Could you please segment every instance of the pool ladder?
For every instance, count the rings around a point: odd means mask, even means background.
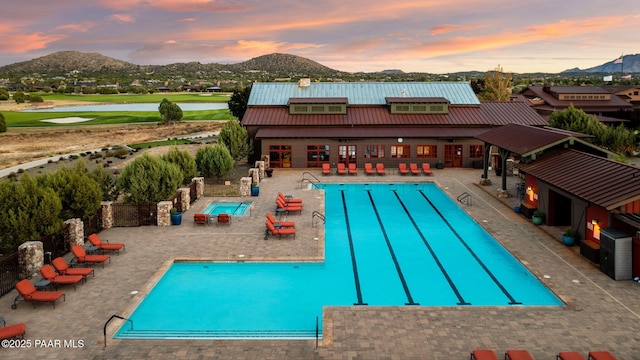
[[[317,184],[321,182],[318,178],[311,173],[309,172],[303,172],[301,182],[301,188],[305,188],[304,187],[305,182],[311,184],[312,188],[318,188]]]
[[[317,218],[321,220],[322,220],[323,225],[325,222],[325,216],[319,212],[317,211],[313,211],[312,216],[312,227],[316,227],[316,223],[314,220]]]
[[[133,330],[133,321],[127,318],[122,317],[114,314],[106,321],[103,328],[104,342],[104,348],[106,348],[107,344],[107,327],[110,322],[115,318],[130,322],[131,326],[131,330]]]
[[[468,206],[471,206],[472,204],[472,199],[471,195],[466,192],[464,192],[458,196],[457,199],[459,202]]]

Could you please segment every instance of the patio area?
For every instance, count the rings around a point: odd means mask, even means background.
[[[261,181],[259,197],[231,197],[229,201],[253,201],[249,216],[233,217],[231,225],[194,225],[192,216],[206,207],[213,198],[201,198],[184,214],[182,225],[165,227],[114,228],[101,231],[100,238],[126,243],[126,251],[112,255],[112,261],[103,268],[96,267],[96,275],[75,290],[71,287],[61,287],[66,294],[66,302],[58,302],[55,309],[50,305],[21,303],[15,311],[10,308],[17,294],[15,290],[0,299],[1,316],[10,324],[25,321],[27,328],[25,339],[31,341],[29,347],[2,349],[0,354],[12,359],[103,359],[124,358],[149,359],[468,359],[470,350],[482,348],[493,349],[501,357],[507,349],[526,349],[537,359],[553,359],[559,351],[579,351],[586,357],[587,351],[608,350],[619,359],[640,359],[640,284],[630,281],[614,281],[578,253],[576,247],[564,247],[560,240],[561,230],[544,226],[537,226],[512,210],[519,202],[514,198],[498,198],[495,192],[501,181],[491,174],[492,186],[478,186],[482,170],[466,169],[433,169],[434,176],[397,175],[392,168],[383,176],[366,176],[361,168],[357,176],[322,176],[320,170],[277,169],[272,176]],[[112,315],[127,316],[174,259],[198,259],[227,261],[274,260],[321,260],[324,255],[324,234],[322,222],[314,228],[313,210],[324,214],[322,190],[309,190],[301,180],[304,171],[312,172],[321,182],[401,182],[434,181],[454,199],[465,191],[472,196],[473,205],[462,207],[567,304],[561,307],[324,307],[324,336],[317,349],[314,340],[241,340],[115,340],[110,337],[121,322],[115,319],[107,330],[107,345],[104,347],[103,326]],[[304,212],[287,215],[286,220],[296,221],[296,239],[271,237],[264,241],[265,215],[275,210],[275,201],[278,191],[304,200]],[[517,178],[509,176],[509,192],[515,196]]]

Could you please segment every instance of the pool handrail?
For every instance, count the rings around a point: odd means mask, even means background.
[[[107,341],[106,330],[108,325],[114,318],[118,318],[131,323],[131,330],[135,329],[134,328],[133,321],[127,318],[114,314],[106,321],[103,328],[104,343],[104,347],[105,349],[107,345]]]
[[[315,227],[315,222],[313,221],[316,217],[322,220],[323,224],[327,223],[326,222],[325,216],[321,213],[318,211],[314,210],[312,214],[312,226]]]
[[[305,187],[302,185],[306,182],[305,181],[311,184],[312,184],[313,187],[318,188],[317,185],[317,183],[321,183],[321,179],[320,181],[316,176],[309,172],[305,172],[307,171],[303,172],[301,182],[301,188]],[[310,178],[307,178],[306,175],[310,176]]]

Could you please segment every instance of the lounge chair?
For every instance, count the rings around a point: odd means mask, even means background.
[[[593,351],[588,353],[588,360],[616,360],[616,359],[612,354],[607,351]]]
[[[408,174],[409,173],[409,169],[407,167],[406,163],[400,163],[398,166],[398,170],[399,174],[404,175]]]
[[[231,217],[229,214],[223,213],[221,213],[217,215],[217,225],[224,224],[230,225],[231,223]]]
[[[76,245],[71,248],[71,250],[74,256],[74,260],[79,263],[85,263],[90,264],[97,263],[101,263],[104,268],[104,262],[109,261],[110,263],[110,255],[87,255],[84,249],[80,245]]]
[[[374,175],[375,173],[375,169],[374,171],[373,164],[371,163],[366,163],[364,164],[365,174],[368,175]]]
[[[493,350],[489,350],[483,349],[481,350],[476,350],[472,351],[470,356],[470,360],[476,359],[477,360],[498,360],[497,356]]]
[[[348,166],[348,173],[351,175],[357,175],[357,168],[355,163],[349,163]]]
[[[292,212],[300,212],[301,214],[302,208],[302,204],[299,203],[295,204],[288,204],[284,203],[281,199],[277,199],[276,202],[277,207],[276,211],[285,212],[287,213]]]
[[[210,220],[210,216],[209,214],[197,213],[195,214],[194,215],[194,226],[197,225],[205,225],[209,224]]]
[[[266,218],[267,216],[267,221],[271,222],[276,228],[280,228],[295,227],[295,222],[291,221],[276,221],[276,220],[271,213],[267,213]]]
[[[20,295],[15,298],[14,302],[11,306],[12,309],[17,309],[17,301],[28,301],[32,302],[33,307],[35,308],[35,302],[47,302],[52,304],[55,310],[55,305],[56,301],[62,297],[64,302],[65,298],[65,294],[63,292],[55,291],[38,291],[32,283],[28,279],[24,279],[17,283],[15,287]]]
[[[87,268],[69,267],[66,261],[61,256],[52,260],[52,264],[56,271],[62,275],[80,275],[85,277],[85,282],[87,276],[91,274],[95,277],[95,272],[93,268]]]
[[[268,240],[267,239],[270,234],[273,235],[278,235],[280,239],[282,235],[293,235],[293,236],[295,240],[296,229],[294,228],[276,228],[271,222],[267,220],[265,223],[266,227],[265,234],[265,240]]]
[[[576,352],[560,352],[556,357],[557,360],[585,360],[585,359],[580,353]]]
[[[26,325],[23,323],[19,323],[12,325],[8,326],[4,325],[4,327],[0,328],[0,339],[4,340],[5,339],[23,338],[26,331]]]
[[[527,350],[508,350],[505,354],[505,360],[534,360]]]
[[[416,175],[420,174],[420,169],[419,171],[418,167],[416,163],[410,163],[410,171],[412,175]]]
[[[106,240],[102,241],[98,235],[94,233],[88,236],[88,240],[92,245],[97,247],[98,250],[105,251],[116,251],[119,256],[119,250],[121,249],[125,252],[125,244],[121,243],[110,243]]]
[[[84,277],[81,275],[58,275],[53,267],[48,264],[46,264],[39,269],[43,279],[47,280],[57,288],[58,285],[73,285],[75,290],[77,283],[84,280]]]
[[[379,175],[385,175],[386,173],[385,168],[383,163],[377,163],[376,166],[376,173]]]
[[[430,164],[428,163],[423,163],[422,166],[422,171],[424,175],[432,175],[432,170],[431,172]]]
[[[328,163],[323,163],[322,166],[322,174],[325,175],[329,175],[331,172],[330,164]]]
[[[284,203],[289,204],[302,203],[303,201],[302,199],[298,198],[294,198],[290,195],[286,195],[279,191],[278,196]]]
[[[347,174],[347,171],[344,163],[338,163],[336,173],[339,175],[343,175]]]

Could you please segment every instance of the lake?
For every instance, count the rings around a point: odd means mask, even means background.
[[[20,112],[120,112],[143,112],[158,111],[159,103],[132,103],[130,104],[104,104],[90,105],[64,106],[52,108],[24,110]],[[228,105],[225,101],[224,103],[178,103],[177,105],[184,111],[190,111],[223,110],[228,109]]]

